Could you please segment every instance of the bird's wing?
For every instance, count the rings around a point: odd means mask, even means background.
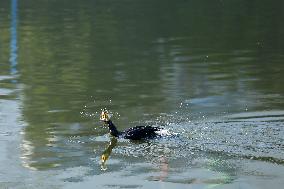
[[[130,128],[124,131],[124,138],[132,139],[135,140],[145,138],[150,138],[155,136],[156,135],[155,131],[161,130],[157,127],[145,126],[136,126],[131,128]]]

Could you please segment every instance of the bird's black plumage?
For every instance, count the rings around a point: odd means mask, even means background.
[[[157,133],[160,129],[159,127],[143,126],[136,126],[131,128],[130,128],[124,131],[123,133],[123,137],[127,139],[137,140],[144,139],[148,139],[156,137],[158,135]]]
[[[154,137],[158,136],[157,131],[160,131],[161,129],[160,127],[144,126],[136,126],[125,130],[121,132],[117,130],[116,126],[113,123],[110,119],[110,115],[109,115],[107,110],[103,110],[100,117],[100,120],[107,124],[111,135],[117,137],[125,138],[126,139],[137,140],[154,138]]]
[[[146,126],[137,126],[130,128],[127,129],[121,132],[117,130],[116,126],[115,126],[111,120],[104,121],[108,126],[110,133],[112,136],[119,137],[127,139],[136,140],[146,139],[150,139],[158,136],[157,131],[161,130],[162,129],[158,127]]]

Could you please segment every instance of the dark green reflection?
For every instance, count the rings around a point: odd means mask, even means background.
[[[188,104],[187,108],[181,107],[183,113],[191,118],[198,114],[217,117],[224,112],[260,111],[270,109],[283,109],[283,97],[284,47],[283,2],[235,0],[229,1],[208,0],[204,1],[178,0],[155,1],[103,0],[87,0],[83,2],[78,0],[27,0],[19,1],[18,24],[18,69],[20,76],[20,83],[24,84],[23,97],[23,118],[27,123],[24,137],[26,142],[33,150],[27,155],[34,163],[35,167],[41,167],[46,157],[48,163],[42,167],[47,168],[52,165],[72,166],[86,162],[91,144],[77,143],[75,149],[71,149],[72,139],[88,141],[94,136],[104,135],[104,129],[98,128],[94,131],[94,117],[81,116],[80,112],[85,109],[91,114],[105,107],[121,115],[121,119],[117,121],[120,130],[127,127],[127,123],[146,119],[151,122],[162,113],[172,113],[180,110],[181,104]]]

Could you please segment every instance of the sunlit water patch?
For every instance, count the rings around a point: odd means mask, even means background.
[[[222,116],[212,119],[190,120],[190,116],[179,116],[175,113],[171,114],[145,115],[145,118],[154,118],[140,120],[136,123],[162,127],[161,136],[151,140],[135,141],[111,137],[108,133],[108,128],[98,121],[99,113],[86,113],[87,118],[91,116],[91,122],[71,123],[52,123],[46,130],[46,141],[37,140],[41,143],[34,143],[30,140],[23,140],[22,145],[23,152],[22,157],[26,167],[35,170],[69,170],[78,170],[73,174],[60,174],[59,178],[64,182],[73,183],[85,182],[94,176],[99,177],[103,175],[114,175],[118,178],[135,176],[138,182],[137,187],[142,186],[141,178],[150,182],[162,181],[168,183],[184,185],[191,184],[208,184],[217,185],[231,183],[237,181],[240,175],[270,177],[275,174],[266,172],[273,165],[283,166],[284,131],[283,124],[283,111],[270,111],[268,112],[247,112]],[[107,187],[118,186],[112,181],[102,181],[101,185]],[[252,163],[259,164],[260,168],[246,166]],[[121,187],[128,187],[128,185],[121,185]],[[132,182],[129,186],[135,186]],[[114,121],[118,117],[114,116]]]
[[[156,165],[163,160],[180,171],[192,167],[208,167],[213,170],[219,172],[228,172],[233,175],[238,174],[239,168],[243,161],[260,161],[279,164],[281,165],[284,163],[283,156],[283,122],[281,118],[277,121],[267,118],[266,121],[237,121],[231,118],[238,115],[231,115],[229,119],[225,118],[219,121],[182,122],[177,124],[170,122],[166,125],[163,125],[164,129],[167,134],[152,140],[138,141],[131,141],[119,138],[115,145],[110,144],[105,147],[111,148],[108,155],[110,155],[110,161],[109,169],[113,171],[117,171],[114,165],[119,164],[118,168],[123,164],[146,162]],[[93,141],[106,141],[107,135],[94,137]],[[260,117],[263,114],[258,113]],[[275,117],[274,113],[271,117]],[[251,112],[246,115],[249,116]]]

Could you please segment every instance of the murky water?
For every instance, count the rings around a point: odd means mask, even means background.
[[[0,9],[0,188],[109,188],[282,188],[284,177],[284,37],[284,5],[282,1],[264,1],[260,2],[241,0],[224,1],[220,0],[192,1],[106,0],[86,1],[72,0],[1,0]],[[118,140],[109,136],[107,129],[99,120],[99,114],[103,107],[113,112],[113,120],[120,130],[136,125],[153,125],[163,127],[167,132],[165,136],[153,140],[139,141]],[[101,160],[102,155],[106,161]]]

